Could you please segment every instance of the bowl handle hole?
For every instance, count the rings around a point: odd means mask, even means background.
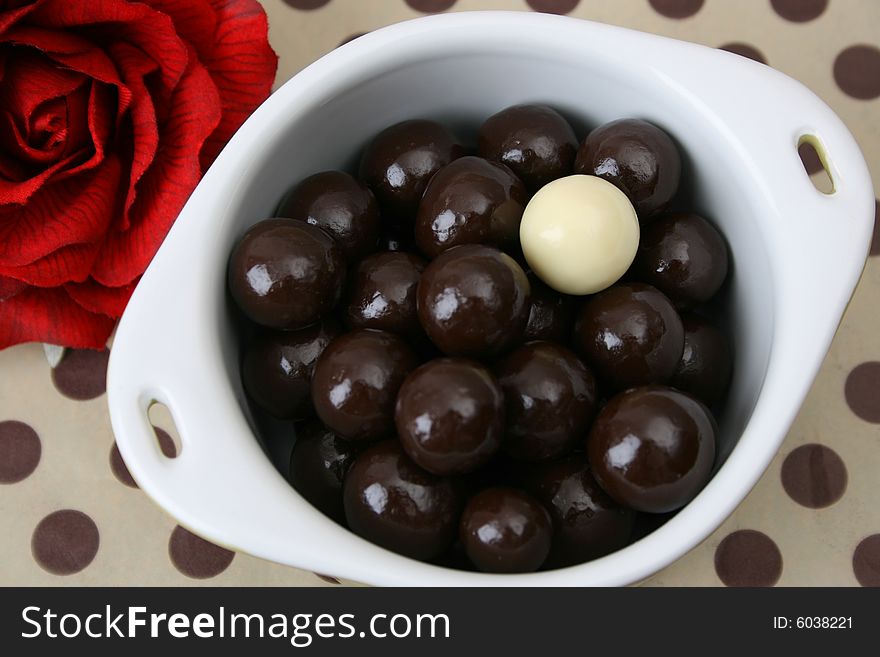
[[[831,175],[828,163],[828,156],[821,142],[813,135],[806,134],[800,137],[798,141],[798,152],[804,169],[808,175],[815,188],[820,192],[827,195],[834,193],[835,189],[834,181]]]
[[[182,443],[172,415],[167,406],[157,400],[150,403],[148,411],[148,418],[153,428],[160,451],[167,458],[174,459],[182,452]]]

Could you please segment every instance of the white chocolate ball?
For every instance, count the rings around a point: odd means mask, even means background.
[[[520,229],[521,246],[528,264],[539,278],[558,292],[574,295],[592,294],[611,286],[626,272],[636,255],[640,233],[638,218],[633,206],[625,194],[612,184],[599,177],[587,175],[572,175],[554,181],[541,188],[529,202],[523,214]]]

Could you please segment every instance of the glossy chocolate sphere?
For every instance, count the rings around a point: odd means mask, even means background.
[[[554,538],[550,554],[544,568],[557,568],[573,565],[604,556],[627,545],[633,532],[636,513],[617,504],[602,490],[589,470],[586,457],[582,454],[574,454],[564,458],[537,466],[530,475],[527,482],[527,488],[549,511],[554,523]]]
[[[707,301],[717,292],[725,280],[728,270],[728,252],[724,240],[716,229],[707,221],[698,215],[681,213],[661,216],[643,229],[637,254],[630,273],[639,280],[654,286],[665,294],[680,308],[689,308]]]
[[[669,136],[659,128],[645,121],[636,119],[623,119],[607,123],[593,130],[585,140],[578,151],[575,163],[575,173],[599,176],[614,184],[628,195],[643,223],[666,208],[678,190],[681,168],[681,159],[677,147]]]
[[[522,338],[528,318],[529,306],[529,286],[527,277],[520,266],[508,256],[494,248],[480,245],[464,245],[447,251],[430,263],[423,273],[417,289],[417,306],[420,322],[431,340],[446,354],[480,358],[495,355],[511,347]]]
[[[415,227],[415,239],[420,250],[430,258],[434,258],[446,250],[457,245],[479,243],[491,244],[504,249],[515,248],[518,243],[520,222],[528,199],[524,185],[506,166],[477,157],[468,156],[457,159],[440,170],[430,181],[418,209]]]
[[[724,333],[702,317],[692,314],[682,316],[684,331],[684,348],[682,357],[674,375],[669,381],[670,385],[695,396],[710,407],[723,399],[730,381],[732,369],[732,351],[729,341]]]
[[[325,171],[305,178],[282,202],[278,211],[279,216],[300,220],[321,228],[334,238],[346,259],[351,260],[362,257],[376,249],[381,229],[378,205],[374,196],[368,188],[349,174],[342,171]]]
[[[612,398],[599,414],[591,430],[587,443],[587,451],[592,472],[603,489],[618,503],[636,510],[651,513],[665,513],[682,507],[694,498],[709,480],[716,452],[716,425],[711,413],[695,397],[666,386],[648,386],[629,390]]]
[[[422,365],[409,375],[400,389],[396,403],[395,422],[401,444],[413,461],[430,472],[440,475],[461,474],[474,471],[489,461],[500,447],[504,430],[504,397],[501,389],[490,372],[478,363],[462,358],[441,358]]]
[[[651,286],[639,283],[628,283],[617,285],[590,298],[581,309],[576,322],[573,339],[577,351],[611,390],[619,390],[634,386],[665,382],[674,374],[682,355],[684,343],[684,333],[680,317],[668,298]]]
[[[294,488],[308,501],[323,513],[339,523],[344,523],[344,518],[342,488],[345,475],[357,456],[358,444],[344,439],[318,421],[313,421],[298,431],[290,462],[290,480]]]
[[[242,365],[242,378],[245,391],[259,406],[275,417],[286,419],[303,419],[314,415],[311,400],[311,379],[317,359],[329,343],[340,334],[340,326],[333,320],[328,318],[306,328],[293,331],[265,331],[260,333],[245,347]]]
[[[574,353],[563,347],[552,343],[536,341],[528,343],[516,349],[498,364],[495,371],[504,394],[506,410],[506,432],[502,447],[506,453],[516,458],[529,461],[541,461],[555,458],[568,452],[582,442],[597,409],[598,388],[594,377]]]
[[[373,440],[389,435],[393,430],[394,405],[399,388],[406,376],[418,363],[416,356],[402,338],[388,332],[371,330],[357,330],[337,338],[328,345],[317,362],[312,379],[312,398],[318,417],[329,427],[345,438],[352,440]]]
[[[479,493],[468,501],[462,514],[459,535],[469,559],[481,571],[499,573],[519,573],[535,571],[542,566],[550,551],[553,531],[551,517],[543,505],[525,492],[510,488],[490,488]]]
[[[524,182],[529,191],[533,193],[552,180],[571,174],[578,145],[577,137],[569,123],[554,109],[541,105],[516,105],[503,110],[488,118],[480,128],[478,140],[478,152],[481,157],[505,164]]]
[[[371,447],[359,455],[349,470],[344,483],[343,492],[345,516],[351,531],[380,546],[415,559],[426,560],[437,558],[451,546],[455,537],[462,504],[461,492],[454,481],[428,473],[416,465],[404,452],[397,441],[388,440]]]
[[[334,308],[340,297],[345,279],[346,268],[342,253],[332,238],[321,229],[301,221],[286,219],[269,219],[254,225],[235,246],[230,257],[228,272],[228,286],[233,298],[239,307],[252,321],[268,327],[284,329],[299,329],[314,323]]]
[[[361,159],[359,176],[373,191],[383,212],[395,219],[411,223],[415,217],[418,206],[428,182],[437,171],[461,155],[463,151],[449,131],[439,123],[427,120],[410,120],[393,125],[379,133],[366,148]]]
[[[416,309],[416,291],[419,279],[426,265],[425,261],[416,255],[402,252],[380,252],[367,257],[357,267],[351,276],[345,309],[346,323],[353,328],[371,328],[389,331],[411,337],[423,335]]]
[[[543,283],[533,272],[529,271],[527,275],[530,286],[530,308],[524,338],[528,340],[546,340],[561,343],[567,343],[570,337],[573,323],[574,311],[574,298],[557,292]]]

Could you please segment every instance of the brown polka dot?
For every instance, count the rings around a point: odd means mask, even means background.
[[[873,46],[867,45],[855,45],[847,48],[840,53],[835,60],[833,71],[835,80],[842,91],[848,95],[857,99],[868,100],[880,97],[880,50]]]
[[[861,585],[865,587],[880,587],[880,534],[874,534],[863,539],[855,549],[852,562],[854,574]]]
[[[456,0],[406,0],[406,4],[410,6],[413,9],[425,13],[435,13],[444,11],[450,8],[455,4]]]
[[[322,580],[329,583],[338,585],[342,583],[336,578],[331,576],[325,575],[318,573],[312,573],[317,577]]]
[[[87,514],[74,510],[59,510],[45,517],[34,530],[31,543],[32,553],[37,563],[48,572],[59,575],[67,575],[79,572],[88,566],[93,560],[98,551],[100,539],[98,529],[93,520]]]
[[[771,0],[771,4],[776,13],[784,19],[794,22],[805,22],[810,21],[820,16],[826,9],[828,5],[828,0]]]
[[[160,428],[154,426],[153,428],[156,434],[160,449],[164,456],[168,458],[175,458],[177,455],[177,448],[173,439],[167,432]]]
[[[27,424],[17,421],[2,421],[0,425],[0,484],[10,484],[25,480],[36,468],[41,458],[41,442],[37,433]]]
[[[322,7],[328,4],[331,0],[283,0],[287,5],[295,9],[302,10],[314,10]]]
[[[124,461],[115,441],[110,453],[110,468],[116,478],[125,485],[134,488],[139,488],[136,482],[130,473]],[[175,443],[169,434],[163,430],[154,426],[154,430],[157,436],[161,452],[168,458],[174,458],[178,455]]]
[[[567,14],[574,10],[580,2],[580,0],[526,0],[529,7],[535,11],[562,15]]]
[[[718,576],[725,585],[731,587],[754,586],[772,586],[778,581],[782,571],[782,557],[777,546],[766,534],[753,530],[740,530],[727,535],[718,546],[715,553],[715,569]]]
[[[804,167],[808,174],[813,175],[823,170],[823,165],[815,148],[811,144],[804,142],[798,146],[798,153]]]
[[[825,446],[817,444],[807,444],[794,449],[784,460],[781,470],[782,485],[790,497],[797,503],[810,508],[822,508],[832,505],[840,499],[846,490],[848,477],[846,468],[842,460],[835,451]]]
[[[337,47],[344,45],[366,34],[366,32],[360,32],[351,35],[347,37],[340,42]]]
[[[106,377],[109,354],[108,349],[103,351],[70,349],[56,368],[52,370],[52,378],[55,386],[59,392],[65,396],[75,400],[88,400],[98,397],[106,391]]]
[[[681,19],[690,17],[697,13],[703,6],[705,0],[649,0],[651,7],[660,14],[666,17],[674,19]]]
[[[118,480],[125,485],[132,488],[138,488],[137,484],[131,475],[123,459],[115,441],[110,452],[109,460],[111,471]]]
[[[872,361],[860,364],[853,369],[848,376],[845,385],[845,396],[847,403],[854,414],[865,421],[873,423],[880,423],[880,362]]]
[[[724,44],[718,48],[753,60],[760,63],[765,64],[767,63],[765,56],[758,50],[754,47],[748,44],[739,42]]]
[[[870,249],[870,255],[875,256],[880,254],[880,200],[875,200],[875,214],[873,236],[872,243]]]
[[[236,553],[208,542],[178,525],[172,532],[169,542],[169,556],[175,567],[183,574],[189,577],[199,579],[211,578],[225,571],[232,561]]]

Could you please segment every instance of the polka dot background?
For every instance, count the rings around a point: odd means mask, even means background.
[[[283,585],[333,586],[340,582],[331,574],[315,574],[277,565],[215,546],[179,526],[146,498],[129,473],[114,442],[106,409],[105,380],[108,352],[69,351],[52,367],[52,351],[35,344],[0,352],[0,585]],[[827,359],[791,431],[773,463],[745,501],[715,533],[679,561],[641,584],[652,586],[695,585],[718,586],[827,585],[880,586],[880,505],[876,504],[880,466],[880,317],[875,300],[880,296],[880,236],[875,228],[871,257]],[[362,34],[394,22],[435,12],[498,9],[547,12],[606,22],[719,47],[777,68],[807,84],[837,111],[857,137],[876,180],[880,180],[880,54],[880,3],[867,0],[626,0],[612,3],[574,0],[262,0],[270,18],[270,37],[280,56],[278,85],[322,54]],[[179,449],[170,417],[161,411],[152,416],[160,449],[170,459]],[[802,148],[801,158],[816,182],[825,174],[814,153]]]

